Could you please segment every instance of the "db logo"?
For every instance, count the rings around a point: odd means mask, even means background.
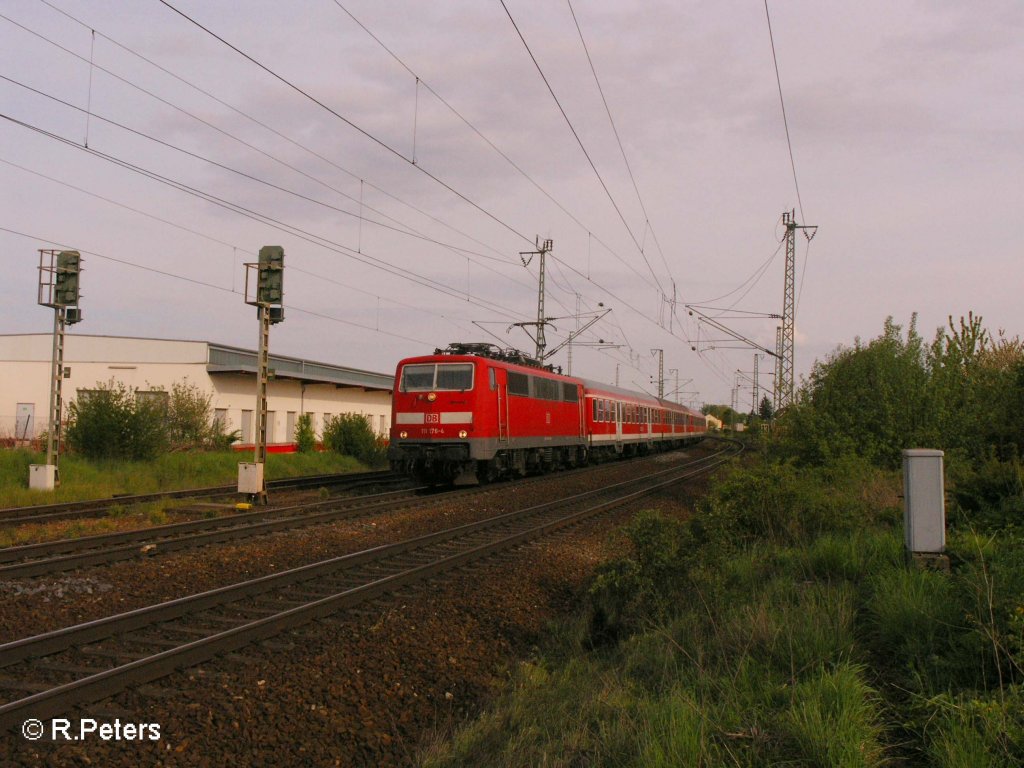
[[[440,414],[434,413],[429,413],[425,415],[425,423],[440,423]]]

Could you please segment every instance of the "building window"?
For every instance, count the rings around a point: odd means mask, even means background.
[[[285,439],[287,441],[295,441],[296,423],[296,411],[288,411],[286,417],[286,435]]]
[[[380,427],[379,434],[382,436],[386,435],[388,431],[388,427],[386,419],[386,415],[382,414],[379,417],[379,423]]]
[[[275,440],[275,431],[276,411],[267,411],[266,438],[266,444],[272,444]]]
[[[166,407],[169,401],[169,393],[163,390],[136,390],[134,394],[136,401],[142,403],[150,403],[154,405]]]
[[[249,443],[253,442],[253,423],[254,411],[250,410],[242,410],[241,425],[241,441],[244,443]]]
[[[229,426],[227,409],[217,408],[214,412],[214,423],[218,430],[222,432],[226,432]]]

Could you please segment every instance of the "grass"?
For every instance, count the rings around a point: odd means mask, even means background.
[[[0,507],[12,507],[91,499],[108,498],[120,494],[140,494],[195,487],[234,484],[238,479],[238,462],[251,460],[251,455],[234,452],[186,452],[165,454],[150,462],[114,461],[93,462],[71,455],[61,456],[61,485],[53,493],[28,490],[29,465],[45,463],[45,456],[20,449],[0,451]],[[366,470],[365,466],[350,457],[331,452],[322,453],[268,454],[265,474],[268,479],[274,479],[334,472],[350,472]]]
[[[144,503],[127,507],[116,506],[104,517],[64,520],[41,524],[30,523],[0,528],[0,547],[18,546],[56,540],[83,537],[156,526],[185,519],[195,519],[215,516],[222,513],[216,510],[209,510],[199,513],[189,513],[185,516],[178,514],[176,509],[190,505],[191,501],[171,499]]]
[[[474,766],[738,766],[756,768],[780,765],[862,768],[896,764],[945,768],[1024,765],[1024,536],[951,532],[949,544],[954,565],[951,573],[922,570],[904,560],[901,534],[890,506],[895,478],[868,477],[858,489],[829,486],[836,523],[830,530],[826,514],[815,515],[813,527],[789,518],[782,506],[771,508],[765,535],[735,544],[735,531],[752,531],[751,514],[766,510],[739,475],[725,483],[730,512],[713,504],[699,512],[700,547],[676,547],[668,525],[659,530],[648,513],[642,518],[650,536],[627,567],[603,569],[600,596],[629,604],[629,589],[651,589],[642,564],[645,557],[676,569],[676,577],[661,580],[671,613],[652,612],[610,642],[593,643],[592,602],[578,615],[553,626],[537,658],[514,669],[511,685],[482,716],[449,734],[440,734],[421,754],[422,764],[435,768]],[[794,487],[793,498],[819,498]]]
[[[585,652],[580,648],[581,620],[552,632],[557,644],[536,663],[518,667],[513,688],[493,709],[458,732],[449,743],[441,739],[426,751],[425,764],[434,768],[478,765],[511,766],[769,766],[781,763],[812,766],[881,766],[885,753],[883,704],[869,680],[857,648],[858,590],[853,581],[804,580],[803,562],[786,550],[741,555],[728,572],[695,572],[688,596],[680,596],[681,610],[668,624],[648,626],[609,651]]]

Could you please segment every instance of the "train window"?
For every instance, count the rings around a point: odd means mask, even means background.
[[[492,368],[488,368],[489,380],[489,384],[490,390],[494,391],[497,387],[496,378],[496,369]]]
[[[473,388],[473,367],[472,363],[464,364],[453,363],[451,364],[442,363],[437,365],[436,390],[468,390]]]
[[[598,400],[593,398],[592,403],[592,421],[598,421],[598,412],[599,414],[598,405]]]
[[[435,364],[425,364],[423,365],[406,365],[403,369],[400,388],[403,391],[425,391],[433,388],[435,368]]]
[[[562,400],[565,402],[574,403],[578,403],[578,390],[576,384],[568,382],[562,382]]]
[[[413,364],[403,367],[400,389],[405,392],[439,390],[457,391],[473,389],[473,364],[443,363],[439,364]]]
[[[560,382],[554,380],[541,377],[534,377],[534,397],[545,400],[558,401],[560,398]]]
[[[508,391],[509,395],[525,396],[529,396],[529,377],[525,374],[509,371],[507,377]]]

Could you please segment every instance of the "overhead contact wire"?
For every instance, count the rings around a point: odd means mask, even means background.
[[[674,279],[659,242],[650,223],[650,218],[644,203],[614,120],[606,97],[576,15],[571,0],[566,0],[598,90],[630,179],[639,204],[656,245],[669,278]]]
[[[455,298],[464,298],[465,294],[451,289],[446,285],[408,270],[400,269],[367,254],[359,254],[349,247],[226,200],[116,157],[82,145],[63,137],[4,114],[0,113],[0,118],[79,150],[95,156],[122,167],[246,217],[270,226],[334,252],[422,286]],[[481,299],[471,302],[493,311],[497,306],[508,318],[516,316],[511,310]]]
[[[255,65],[275,79],[312,102],[388,152],[409,164],[431,179],[511,233],[532,244],[533,240],[450,185],[418,164],[414,163],[400,151],[385,142],[273,70],[249,54],[245,52],[177,8],[166,0],[159,0],[160,3]]]
[[[607,250],[613,256],[642,280],[649,284],[648,278],[637,270],[600,238],[596,235],[574,214],[569,210],[467,118],[415,71],[371,30],[338,0],[333,0],[336,6],[342,11],[400,65],[407,73],[416,78],[418,85],[424,88],[442,104],[478,137],[572,221]]]
[[[49,238],[32,235],[5,227],[0,226],[0,230],[14,235],[64,248],[74,248],[84,254],[145,271],[223,292],[241,295],[237,290],[212,283],[143,265],[136,262],[114,257],[56,241]],[[426,341],[386,331],[382,331],[369,326],[289,304],[290,310],[370,331],[417,344],[426,345]]]
[[[504,0],[500,0],[501,4],[539,74],[576,140],[606,195],[637,248],[662,294],[666,293],[644,252],[644,251],[607,186],[574,126],[568,116],[515,20],[511,14]]]

